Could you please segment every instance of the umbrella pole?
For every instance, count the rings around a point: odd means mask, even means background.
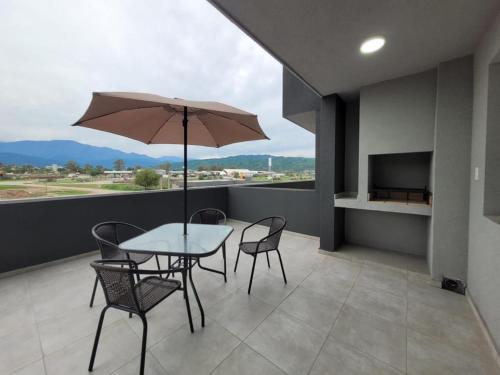
[[[187,129],[188,125],[187,108],[188,107],[184,106],[183,131],[184,129],[184,184],[183,188],[184,192],[184,218],[183,233],[185,237],[187,234]]]

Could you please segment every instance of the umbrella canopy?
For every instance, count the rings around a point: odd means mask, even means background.
[[[212,147],[219,147],[234,143],[254,140],[269,139],[262,130],[255,115],[225,104],[214,102],[191,101],[174,98],[168,98],[152,94],[123,92],[102,92],[93,94],[92,100],[86,112],[73,126],[82,126],[116,134],[140,141],[147,144],[184,144],[184,232],[186,236],[187,210],[187,144]]]
[[[120,92],[108,92],[104,93],[93,93],[92,100],[86,112],[74,125],[82,126],[117,134],[140,141],[147,144],[184,144],[183,132],[184,108],[187,108],[188,130],[188,144],[213,147],[219,147],[234,143],[253,140],[268,139],[258,123],[257,116],[225,104],[214,102],[204,102],[167,98],[153,94]]]

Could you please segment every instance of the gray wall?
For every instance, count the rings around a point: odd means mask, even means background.
[[[288,230],[315,236],[319,235],[319,218],[317,213],[318,201],[318,194],[313,190],[288,189],[272,187],[237,186],[228,188],[228,216],[234,219],[250,222],[256,221],[267,216],[280,215],[286,217]]]
[[[342,244],[344,237],[344,209],[335,208],[334,194],[344,190],[344,159],[345,155],[344,142],[345,120],[345,105],[338,95],[331,95],[322,98],[319,118],[316,129],[316,186],[319,196],[320,249],[332,251]]]
[[[500,125],[500,63],[491,64],[489,69],[488,90],[487,117],[487,131],[486,148],[485,171],[484,202],[484,214],[500,216]]]
[[[436,98],[436,70],[426,72],[394,80],[383,82],[363,88],[360,93],[359,168],[359,197],[366,200],[368,189],[368,155],[373,154],[401,153],[414,152],[433,151],[434,147],[435,104]]]
[[[429,218],[424,216],[371,211],[367,210],[345,209],[345,238],[346,242],[365,246],[402,252],[416,255],[425,256],[427,251],[428,225]]]
[[[283,67],[283,102],[282,111],[283,117],[312,132],[315,132],[316,118],[316,112],[320,106],[320,97],[316,94],[293,74]]]
[[[345,191],[350,192],[358,192],[358,175],[359,153],[359,97],[358,99],[346,102],[345,138],[345,160],[344,179]]]
[[[483,215],[485,160],[487,112],[488,78],[489,65],[500,50],[500,14],[494,21],[490,29],[485,35],[474,56],[474,69],[473,86],[474,90],[473,103],[471,160],[470,206],[468,268],[468,281],[470,294],[498,346],[500,346],[500,271],[500,224],[491,220]],[[472,178],[475,167],[479,168],[479,180],[477,181]]]
[[[346,142],[346,167],[350,173],[352,162],[355,158],[351,154],[351,150],[355,149],[359,150],[357,185],[346,169],[346,190],[352,190],[356,184],[358,194],[357,199],[361,207],[366,204],[369,182],[369,155],[374,155],[419,152],[425,152],[425,167],[421,168],[425,180],[430,185],[430,154],[434,147],[434,133],[436,90],[436,69],[425,72],[361,88],[359,107],[359,140],[357,129],[351,125],[356,119],[356,108],[347,103]],[[345,240],[349,242],[426,256],[429,237],[429,219],[423,216],[351,209],[345,209]]]
[[[432,268],[431,273],[434,279],[439,280],[444,276],[466,280],[468,234],[470,159],[471,126],[472,114],[472,56],[459,59],[443,63],[438,66],[435,135],[432,222],[432,228],[433,238],[431,243],[432,249],[431,262]]]
[[[118,220],[132,223],[148,229],[170,222],[178,222],[183,220],[183,206],[182,191],[178,191],[132,193],[52,199],[4,202],[0,203],[0,226],[2,230],[2,249],[0,253],[0,273],[68,257],[94,250],[97,248],[89,230],[97,223],[108,220]],[[189,213],[203,207],[214,207],[227,211],[226,188],[205,188],[189,190]]]
[[[2,250],[0,254],[0,273],[61,259],[94,250],[97,246],[90,233],[91,227],[99,222],[110,220],[124,221],[138,225],[148,230],[167,222],[181,222],[183,218],[182,190],[172,190],[165,192],[145,192],[20,201],[0,202],[0,224],[2,228]],[[189,189],[188,212],[207,207],[219,208],[227,213],[228,217],[250,222],[272,215],[280,215],[286,217],[289,230],[311,235],[319,235],[318,194],[311,186],[310,180],[299,183],[283,183],[279,188],[275,184],[255,186],[199,188]]]

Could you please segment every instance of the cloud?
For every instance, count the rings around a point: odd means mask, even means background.
[[[86,143],[153,155],[181,155],[181,147],[166,145],[147,146],[122,137],[82,128],[73,128],[69,126],[85,111],[93,91],[135,91],[150,92],[169,97],[221,101],[257,114],[264,129],[272,141],[247,142],[218,149],[190,147],[191,157],[209,157],[242,154],[269,153],[279,155],[314,156],[314,135],[289,122],[281,117],[282,83],[281,65],[221,14],[205,0],[105,0],[68,1],[60,0],[3,0],[0,4],[0,105],[0,140],[5,141],[25,139],[71,139]]]

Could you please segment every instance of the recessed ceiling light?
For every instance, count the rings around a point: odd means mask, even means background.
[[[381,49],[385,44],[385,38],[381,37],[373,37],[366,40],[361,44],[360,48],[360,52],[364,54],[370,54],[375,52]]]

